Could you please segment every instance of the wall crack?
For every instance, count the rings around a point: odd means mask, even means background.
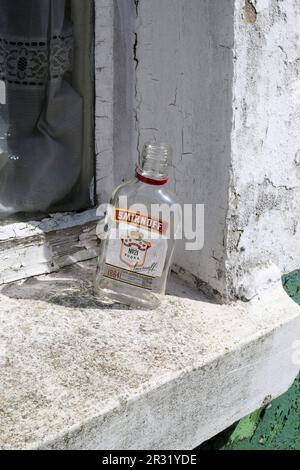
[[[273,181],[272,181],[267,177],[265,177],[264,182],[260,184],[260,186],[264,184],[266,184],[270,185],[275,189],[283,189],[287,191],[290,191],[298,189],[300,187],[292,186],[290,187],[286,185],[275,185]]]
[[[133,52],[133,56],[135,64],[135,69],[137,69],[139,64],[138,55],[137,57],[138,40],[138,36],[136,32],[134,32],[134,37]]]
[[[137,18],[139,15],[139,6],[140,0],[134,0],[134,2],[136,14]]]

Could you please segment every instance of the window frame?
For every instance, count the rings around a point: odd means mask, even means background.
[[[97,201],[96,190],[95,139],[95,41],[94,33],[95,9],[103,1],[89,0],[89,5],[81,0],[71,0],[71,11],[75,36],[80,38],[80,47],[75,45],[74,58],[74,70],[73,83],[76,89],[85,97],[84,104],[83,157],[84,161],[82,173],[78,188],[86,188],[89,180],[90,197],[91,207],[84,209],[72,211],[72,207],[63,207],[62,211],[37,217],[33,214],[31,219],[26,218],[18,215],[2,221],[0,228],[0,285],[33,276],[53,272],[65,266],[97,257],[98,251],[98,241],[96,235],[96,225],[97,221],[95,205]]]

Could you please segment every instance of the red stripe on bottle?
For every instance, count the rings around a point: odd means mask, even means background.
[[[146,177],[142,175],[137,172],[136,171],[136,176],[140,181],[144,183],[158,186],[166,184],[168,182],[168,178],[166,178],[159,180],[154,179]]]

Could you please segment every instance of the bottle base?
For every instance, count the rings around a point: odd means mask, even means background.
[[[97,280],[94,287],[95,294],[104,304],[113,306],[116,303],[135,309],[152,310],[157,308],[161,302],[161,295],[146,290],[135,286],[129,286],[118,281],[106,278],[102,278],[100,282]],[[130,287],[130,296],[128,293],[128,287]]]

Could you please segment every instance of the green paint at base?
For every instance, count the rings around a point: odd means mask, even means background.
[[[261,412],[252,436],[240,434],[239,439],[232,441],[232,435],[229,440],[223,447],[224,449],[245,450],[300,450],[300,376],[287,393],[272,402],[269,407]],[[236,427],[239,427],[243,421],[249,418],[243,418]]]

